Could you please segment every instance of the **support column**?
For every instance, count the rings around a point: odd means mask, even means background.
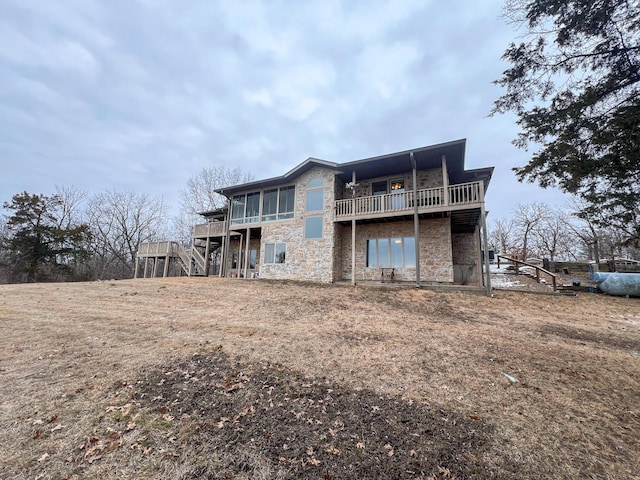
[[[240,234],[240,239],[238,247],[237,263],[236,267],[237,273],[236,273],[238,278],[240,278],[240,274],[242,270],[243,254],[243,252],[244,234]]]
[[[146,279],[147,277],[148,261],[149,257],[145,257],[144,269],[144,273],[143,278]]]
[[[246,241],[245,251],[244,270],[244,278],[246,279],[248,278],[249,260],[249,254],[250,240],[251,228],[247,228]]]
[[[207,235],[206,239],[205,254],[204,260],[205,258],[204,267],[204,276],[207,277],[209,276],[210,264],[210,246],[211,240]]]
[[[442,171],[443,181],[443,186],[444,204],[445,206],[449,204],[449,190],[448,192],[449,184],[449,180],[447,166],[446,155],[443,154],[441,158]]]
[[[157,274],[157,269],[158,261],[159,257],[157,256],[155,257],[154,258],[154,262],[153,269],[152,278],[156,278]]]
[[[136,254],[136,261],[134,273],[134,279],[137,279],[139,271],[139,260],[140,260],[138,256]]]
[[[163,278],[165,278],[168,276],[169,266],[171,257],[168,253],[166,257],[165,256],[165,261],[163,273]]]
[[[482,202],[481,207],[481,223],[483,234],[483,248],[484,256],[485,278],[485,287],[487,296],[492,297],[492,291],[490,273],[489,255],[488,248],[488,238],[486,222],[486,215],[484,197],[484,182],[481,182],[480,185]]]
[[[417,189],[417,167],[413,152],[411,152],[410,155],[412,167],[413,183],[413,193],[414,215],[415,258],[416,264],[416,288],[421,288],[420,259],[419,251],[420,253],[419,216],[418,212]]]
[[[221,276],[226,276],[227,272],[227,262],[229,250],[230,238],[231,209],[231,198],[228,198],[227,203],[227,213],[225,223],[226,232],[225,239],[225,247],[222,252],[221,268],[220,270]]]
[[[352,244],[352,285],[356,285],[356,231],[355,208],[355,196],[356,174],[354,170],[352,173],[352,182],[353,186],[352,193]]]
[[[218,274],[219,278],[222,278],[223,276],[224,262],[226,258],[225,252],[226,244],[226,238],[227,240],[226,234],[225,236],[221,238],[220,259],[219,273]]]

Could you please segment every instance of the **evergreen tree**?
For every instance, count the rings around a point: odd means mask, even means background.
[[[577,195],[587,202],[588,214],[602,225],[614,226],[623,233],[626,244],[640,243],[640,3],[636,1],[606,0],[512,0],[507,2],[506,14],[509,19],[528,28],[525,42],[510,45],[503,56],[511,65],[495,83],[506,88],[506,93],[495,102],[492,114],[514,112],[522,131],[514,142],[520,148],[537,147],[527,165],[513,169],[520,180],[536,181],[543,187],[556,185],[565,191]]]
[[[27,281],[54,279],[61,275],[66,278],[73,272],[72,266],[83,262],[87,255],[86,243],[89,237],[89,227],[84,224],[63,226],[56,215],[62,206],[62,200],[56,195],[51,196],[32,194],[24,192],[13,196],[11,201],[3,203],[3,207],[11,212],[6,223],[7,232],[3,239],[3,248],[12,260],[14,273],[23,273]]]

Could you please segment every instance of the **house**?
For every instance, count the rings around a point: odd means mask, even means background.
[[[192,247],[186,250],[172,241],[141,245],[137,256],[145,261],[145,278],[148,258],[153,258],[153,277],[157,275],[156,267],[164,260],[164,276],[171,258],[179,259],[186,274],[315,281],[326,283],[342,281],[404,281],[420,283],[486,285],[490,282],[482,275],[481,233],[485,227],[485,195],[494,167],[469,170],[464,169],[465,139],[342,163],[309,158],[282,176],[222,188],[216,191],[228,199],[228,208],[203,214],[207,221],[194,227]]]

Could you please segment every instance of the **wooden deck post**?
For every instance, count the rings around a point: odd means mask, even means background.
[[[352,285],[356,285],[356,231],[355,208],[355,194],[356,174],[355,169],[352,173],[352,182],[353,186],[352,195],[352,215],[354,215],[352,219],[352,246],[351,244],[352,252]]]
[[[149,257],[145,257],[144,269],[144,273],[143,278],[146,279],[147,277],[148,261]]]
[[[416,288],[421,288],[420,259],[419,253],[420,249],[419,221],[417,191],[417,167],[413,152],[411,152],[410,156],[412,167],[413,194],[414,214],[415,259],[416,265],[415,264],[416,272]],[[446,161],[443,154],[443,162],[445,162],[445,169],[446,167]]]
[[[210,264],[210,248],[211,240],[209,236],[206,237],[205,255],[204,260],[205,260],[204,265],[204,276],[207,277],[209,276]]]
[[[134,273],[134,279],[137,279],[139,271],[139,266],[140,260],[137,254],[136,255],[136,261]]]
[[[223,277],[224,265],[225,260],[226,262],[226,251],[227,235],[223,236],[221,240],[220,259],[220,263],[218,275],[220,279],[221,278]]]
[[[168,275],[170,260],[171,256],[170,258],[169,252],[167,252],[167,256],[165,257],[165,261],[163,273],[163,278],[166,278]]]
[[[443,154],[441,158],[443,186],[444,204],[446,207],[449,203],[449,181],[447,165],[446,155]]]
[[[491,297],[492,295],[491,279],[490,274],[489,254],[488,243],[488,237],[486,219],[486,215],[484,199],[484,190],[482,182],[481,184],[481,193],[480,191],[482,201],[481,206],[481,226],[483,234],[483,247],[484,255],[485,277],[485,285],[487,296]]]
[[[245,251],[244,270],[244,278],[246,279],[248,278],[249,260],[249,254],[250,240],[251,228],[247,228],[246,241]]]

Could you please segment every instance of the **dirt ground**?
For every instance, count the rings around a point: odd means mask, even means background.
[[[640,479],[640,299],[587,294],[570,297],[497,291],[494,298],[463,292],[438,292],[388,286],[353,286],[221,279],[172,278],[106,282],[0,286],[0,464],[0,479],[95,479],[114,478],[173,479],[371,478],[452,479],[480,478],[521,479],[563,478]]]

